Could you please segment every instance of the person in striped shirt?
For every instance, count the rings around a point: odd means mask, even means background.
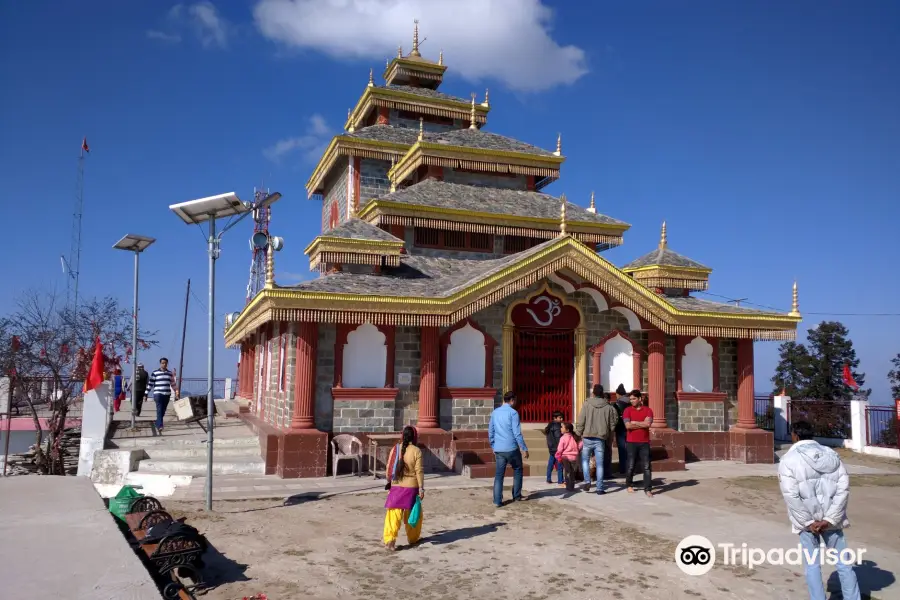
[[[152,394],[156,407],[157,416],[156,423],[157,430],[161,433],[163,430],[163,418],[171,398],[172,388],[175,383],[174,374],[168,370],[168,359],[164,357],[160,359],[159,368],[151,373],[149,379],[147,386],[147,391],[148,395]]]

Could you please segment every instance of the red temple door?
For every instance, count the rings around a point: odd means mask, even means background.
[[[572,420],[572,392],[574,365],[574,330],[548,330],[544,331],[530,330],[515,330],[515,367],[513,383],[519,402],[518,411],[522,422],[531,423],[546,423],[550,421],[554,411],[562,411],[567,422]]]

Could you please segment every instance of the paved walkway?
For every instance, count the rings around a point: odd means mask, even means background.
[[[119,412],[113,414],[114,427],[110,439],[114,444],[122,440],[130,440],[124,445],[140,447],[145,444],[152,445],[183,440],[207,440],[207,433],[196,423],[187,424],[178,420],[174,412],[173,402],[169,403],[164,420],[164,427],[161,434],[155,427],[156,412],[155,403],[151,400],[145,401],[142,406],[142,413],[135,418],[136,429],[131,429],[131,403],[127,400],[122,402]],[[214,439],[253,436],[250,430],[239,418],[226,416],[229,412],[236,414],[237,408],[232,401],[216,400],[217,412],[215,419]],[[206,426],[205,419],[202,426]]]
[[[80,477],[25,476],[0,479],[0,578],[4,591],[1,597],[14,598],[92,600],[158,600],[161,596],[144,566],[130,547],[88,478]]]

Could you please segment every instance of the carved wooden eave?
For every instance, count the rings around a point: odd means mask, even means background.
[[[323,154],[312,174],[306,184],[306,189],[309,197],[319,191],[335,163],[341,156],[349,156],[378,159],[388,161],[401,159],[408,151],[409,145],[393,142],[389,142],[346,136],[335,136]]]
[[[393,83],[395,79],[402,76],[419,78],[439,82],[443,81],[443,76],[447,69],[447,66],[432,62],[421,58],[401,57],[395,57],[388,65],[385,69],[382,75],[386,83],[389,85]]]
[[[398,225],[422,227],[498,235],[511,235],[543,239],[550,239],[559,236],[559,220],[555,219],[465,210],[405,203],[376,198],[370,200],[358,214],[359,218],[373,225]],[[567,221],[567,232],[580,241],[589,244],[622,245],[624,233],[630,226],[626,224],[607,224],[584,221]]]
[[[337,237],[323,235],[316,237],[313,241],[303,252],[310,257],[310,270],[322,269],[329,264],[356,264],[395,267],[400,265],[400,256],[404,246],[403,242],[396,242]]]
[[[475,148],[422,141],[417,141],[406,154],[388,173],[388,178],[394,183],[400,183],[409,177],[422,165],[432,165],[490,173],[528,175],[543,178],[547,183],[559,178],[561,164],[566,160],[563,156],[545,156],[520,152]]]
[[[425,96],[400,90],[374,86],[366,88],[344,125],[344,129],[348,131],[362,127],[370,111],[376,107],[383,107],[410,111],[417,113],[461,120],[468,122],[470,118],[471,106],[470,102]],[[488,106],[476,105],[475,110],[475,120],[480,127],[487,123]]]
[[[650,288],[657,288],[682,289],[698,291],[704,291],[708,289],[708,279],[713,269],[705,268],[650,265],[645,267],[633,268],[622,268],[623,273],[632,275],[635,280]]]
[[[449,326],[557,272],[568,271],[595,286],[610,299],[630,309],[651,325],[670,335],[701,336],[763,340],[794,340],[800,314],[761,313],[735,313],[682,310],[645,287],[584,245],[567,235],[541,250],[445,297],[429,298],[323,292],[278,287],[263,289],[240,314],[225,332],[226,346],[235,346],[267,321],[289,321],[357,324],[367,322],[405,326]]]

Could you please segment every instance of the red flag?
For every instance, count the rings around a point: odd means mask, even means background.
[[[86,141],[86,137],[84,137],[83,140],[82,145],[81,147],[82,151],[87,152],[89,153],[90,151],[89,147]]]
[[[851,371],[849,363],[845,363],[842,377],[844,384],[856,391],[859,389],[859,386],[854,379]]]
[[[102,345],[99,337],[97,337],[95,349],[89,372],[85,380],[83,391],[86,392],[93,390],[101,384],[103,380],[103,375],[104,361],[102,351]]]

